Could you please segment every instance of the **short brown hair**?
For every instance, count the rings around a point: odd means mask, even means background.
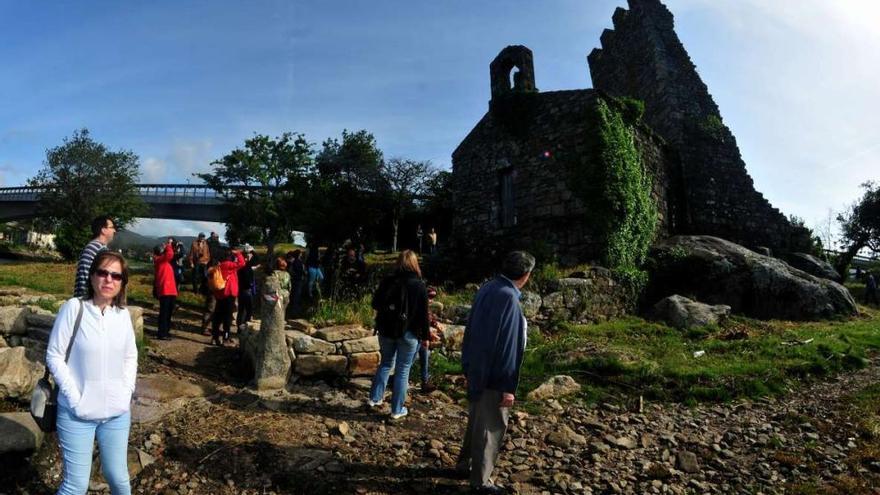
[[[416,273],[420,279],[422,275],[419,265],[418,257],[413,250],[404,250],[399,254],[396,264],[397,270],[403,272],[411,272]]]
[[[112,251],[106,250],[101,252],[95,257],[89,270],[89,280],[87,286],[87,299],[94,299],[95,294],[92,282],[92,276],[94,276],[98,269],[113,261],[118,261],[121,266],[122,276],[121,287],[119,292],[112,301],[112,305],[123,309],[127,303],[126,289],[129,278],[129,272],[127,262],[121,254]]]

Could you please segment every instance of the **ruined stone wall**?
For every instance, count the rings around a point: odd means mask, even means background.
[[[516,248],[535,249],[550,248],[565,263],[598,259],[602,250],[583,203],[568,186],[570,170],[590,169],[587,134],[587,121],[591,106],[596,104],[597,94],[589,89],[540,93],[509,94],[493,98],[489,111],[453,153],[453,188],[455,196],[455,236],[457,240],[484,246],[497,246],[502,250]],[[668,233],[672,226],[669,201],[670,176],[670,153],[661,140],[646,129],[636,129],[636,139],[643,163],[654,178],[653,196],[660,213],[660,236]],[[506,171],[512,171],[516,224],[505,226],[502,221],[501,180]]]
[[[638,98],[645,103],[645,121],[678,151],[681,162],[681,178],[684,195],[677,232],[715,235],[748,246],[766,246],[779,251],[804,250],[809,244],[809,234],[803,229],[792,227],[783,214],[772,206],[755,188],[747,172],[734,137],[722,121],[718,108],[675,32],[672,13],[658,0],[629,0],[630,10],[618,8],[613,16],[614,30],[606,30],[601,37],[602,49],[595,49],[588,58],[594,87],[614,95]]]

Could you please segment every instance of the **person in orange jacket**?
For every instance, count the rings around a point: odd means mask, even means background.
[[[245,261],[241,252],[236,249],[227,249],[219,264],[209,270],[219,270],[225,282],[223,289],[213,289],[213,294],[216,300],[216,306],[212,318],[212,344],[219,345],[230,342],[231,338],[230,331],[232,323],[232,316],[235,302],[239,294],[237,270],[245,266]],[[220,340],[220,327],[223,323],[223,341]],[[209,278],[213,273],[209,273]]]
[[[171,263],[174,257],[173,241],[170,237],[163,245],[157,245],[153,251],[154,275],[154,296],[159,300],[158,334],[158,340],[171,340],[170,332],[172,315],[178,291],[173,267]]]

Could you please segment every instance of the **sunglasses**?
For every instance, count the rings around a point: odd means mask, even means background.
[[[123,281],[123,274],[118,272],[114,272],[104,269],[96,269],[95,274],[100,278],[105,278],[109,276],[112,280],[117,281]]]

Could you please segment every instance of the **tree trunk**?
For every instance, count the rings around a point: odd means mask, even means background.
[[[864,242],[858,241],[850,245],[850,246],[847,250],[839,255],[835,264],[835,268],[841,276],[841,283],[846,282],[849,275],[849,267],[853,259],[858,253],[865,246]]]
[[[396,215],[392,220],[393,230],[392,252],[397,252],[398,231],[399,221]]]

